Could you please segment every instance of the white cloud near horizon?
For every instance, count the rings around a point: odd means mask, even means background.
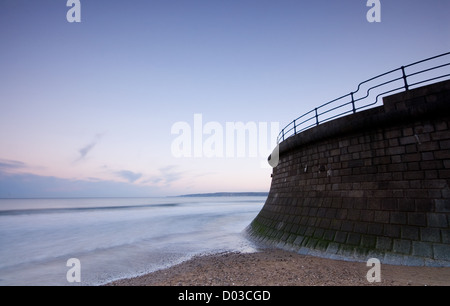
[[[0,159],[0,171],[10,170],[19,169],[25,168],[27,165],[23,162],[19,161],[11,160]]]
[[[11,173],[0,168],[0,198],[44,198],[67,197],[141,197],[158,196],[156,189],[149,186],[144,186],[133,184],[129,182],[119,182],[107,180],[95,179],[80,180],[60,178],[52,176],[43,176],[27,173]]]
[[[167,165],[169,166],[162,167],[158,169],[158,174],[153,176],[146,180],[142,182],[145,183],[150,183],[151,185],[155,185],[167,187],[170,187],[172,183],[183,179],[186,172],[180,171],[178,170],[180,166],[174,165]]]
[[[137,173],[127,170],[122,170],[120,171],[116,171],[115,174],[120,177],[126,179],[129,183],[133,183],[142,177],[142,173]]]

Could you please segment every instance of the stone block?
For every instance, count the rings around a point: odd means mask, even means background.
[[[400,225],[389,224],[385,224],[387,225],[384,225],[384,232],[383,232],[385,236],[393,238],[400,238],[401,234],[401,229]]]
[[[407,224],[407,214],[404,212],[391,212],[390,215],[390,223],[395,224]]]
[[[397,253],[408,254],[410,254],[411,250],[411,241],[409,240],[398,239],[394,239],[393,246],[393,251]]]
[[[393,130],[389,130],[385,132],[384,136],[386,139],[397,138],[402,136],[401,133],[402,132],[398,129],[391,129]]]
[[[436,131],[436,132],[431,133],[431,136],[432,140],[446,140],[450,139],[450,130],[447,129],[447,130]]]
[[[432,257],[433,253],[432,244],[427,242],[412,241],[412,255],[416,256],[427,257],[429,258]]]
[[[329,242],[327,241],[319,240],[314,248],[318,250],[323,252],[326,251],[329,244]]]
[[[404,265],[404,264],[406,260],[405,256],[401,254],[391,253],[390,252],[385,254],[383,262],[384,263],[392,265]]]
[[[425,142],[420,144],[419,147],[418,147],[421,152],[432,151],[440,150],[439,149],[439,145],[437,141],[432,141],[430,142]]]
[[[431,212],[434,208],[434,204],[432,199],[416,199],[414,201],[417,213],[418,212]],[[428,195],[430,194],[428,191]]]
[[[307,240],[305,247],[306,246],[307,248],[314,249],[318,241],[318,239],[312,238],[308,238],[308,242]]]
[[[388,237],[377,237],[376,248],[380,250],[391,250],[392,248],[392,239]]]
[[[438,260],[450,260],[450,245],[448,244],[434,244],[433,246],[434,258]]]
[[[389,219],[390,217],[389,212],[385,211],[375,211],[374,218],[374,222],[381,223],[389,223]]]
[[[409,225],[422,226],[426,226],[426,214],[424,213],[414,213],[410,212],[409,214],[408,212],[408,223]]]
[[[442,170],[440,170],[438,171],[439,175],[439,178],[442,179],[450,179],[450,169],[446,169]],[[450,157],[449,158],[450,160]]]
[[[354,222],[349,221],[345,220],[343,220],[342,223],[341,229],[342,231],[351,232],[353,231]]]
[[[382,210],[398,210],[397,203],[397,199],[392,198],[388,198],[383,200],[381,207]]]
[[[316,228],[314,231],[313,235],[311,235],[315,238],[320,239],[322,238],[324,233],[324,229],[320,228]]]
[[[361,246],[365,248],[371,249],[375,248],[376,244],[376,236],[362,235],[361,240]]]
[[[438,121],[434,123],[434,126],[436,131],[445,130],[448,128],[447,123],[448,122],[442,121]]]
[[[367,233],[368,224],[365,222],[355,222],[353,231],[356,233],[363,234]]]
[[[401,238],[405,239],[414,240],[419,240],[419,231],[418,227],[412,226],[402,226],[401,229]]]
[[[409,136],[403,137],[399,139],[401,145],[415,144],[417,143],[417,138],[414,136],[413,135]]]
[[[370,210],[361,210],[361,213],[360,220],[367,224],[373,222],[374,218],[374,211]]]
[[[450,229],[442,229],[440,230],[441,232],[442,241],[445,245],[446,244],[450,245]]]
[[[450,199],[436,199],[435,202],[435,211],[439,213],[439,212],[446,213],[450,213]]]
[[[304,237],[302,236],[297,236],[293,243],[295,245],[302,245],[303,240],[304,242]]]
[[[334,238],[334,241],[338,243],[345,243],[345,242],[347,239],[347,234],[348,233],[339,231],[337,232],[336,233],[336,234]]]
[[[441,228],[446,228],[449,226],[447,220],[447,215],[442,213],[443,214],[435,213],[428,213],[427,216],[428,226],[432,227]]]
[[[336,231],[330,230],[325,230],[325,231],[323,235],[323,239],[329,241],[333,241],[336,233]]]
[[[450,150],[450,140],[442,140],[444,141],[440,141],[439,144],[441,150]]]
[[[326,252],[329,254],[335,254],[337,253],[339,249],[339,245],[338,243],[330,242],[328,245]]]
[[[441,242],[441,238],[440,231],[438,228],[420,228],[420,237],[422,241],[429,242]]]
[[[379,236],[380,235],[383,233],[383,225],[378,223],[369,223],[368,226],[367,230],[367,234]]]

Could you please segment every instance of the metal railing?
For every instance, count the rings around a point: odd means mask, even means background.
[[[330,101],[317,107],[297,118],[282,129],[277,138],[277,143],[306,130],[320,124],[345,115],[355,113],[359,110],[373,106],[378,103],[379,97],[403,90],[409,90],[415,86],[445,78],[450,76],[450,69],[446,67],[450,66],[450,52],[442,54],[419,61],[384,73],[364,81],[360,83],[355,91]],[[374,102],[370,102],[369,97],[376,95]],[[414,68],[418,69],[407,74],[406,69],[410,70]],[[364,95],[363,88],[367,87],[367,90]],[[358,94],[363,95],[358,98]],[[368,103],[364,104],[368,99]],[[438,63],[434,62],[441,61]]]

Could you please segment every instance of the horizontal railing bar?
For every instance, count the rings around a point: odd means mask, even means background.
[[[311,120],[315,119],[315,116],[311,117],[310,118],[303,121],[299,124],[297,125],[299,125],[303,124]]]
[[[298,131],[301,132],[310,128],[316,126],[315,122],[314,124],[312,124]]]
[[[402,87],[399,87],[385,92],[381,93],[376,96],[375,102],[368,104],[360,108],[371,106],[374,105],[378,103],[378,99],[379,97],[387,94],[393,92],[403,89],[404,89],[403,85]]]
[[[351,100],[350,102],[345,103],[325,111],[319,114],[320,115],[322,115],[330,112],[335,110],[346,106],[352,104]]]
[[[346,115],[346,114],[353,113],[353,110],[350,110],[346,111],[342,113],[338,114],[323,120],[322,123],[324,123],[331,120],[336,118],[339,117]]]
[[[366,98],[370,95],[370,91],[373,89],[389,84],[397,81],[402,80],[402,77],[401,77],[388,81],[385,82],[372,87],[367,90],[366,94],[367,95],[356,100],[354,101],[356,102],[362,100]]]
[[[401,70],[401,68],[397,68],[387,72],[374,77],[370,79],[364,81],[359,84],[356,91],[353,92],[356,93],[360,90],[361,85],[367,83],[376,79],[387,75]]]
[[[327,102],[313,109],[297,118],[291,122],[282,129],[277,138],[278,143],[283,140],[315,126],[341,116],[351,113],[355,113],[363,108],[367,108],[378,103],[378,97],[403,89],[408,90],[412,87],[421,84],[450,76],[450,74],[447,74],[431,78],[414,83],[408,84],[408,78],[449,66],[450,62],[431,67],[408,74],[406,73],[405,69],[425,62],[449,55],[450,51],[442,54],[418,61],[399,68],[388,71],[366,80],[358,84],[356,91],[350,93]],[[370,96],[375,89],[380,89],[384,86],[391,84],[402,80],[402,86],[397,88],[385,91],[376,95],[374,102],[357,107],[356,103],[366,99]],[[355,99],[355,94],[359,93],[363,85],[367,84],[381,78],[397,72],[401,72],[401,76],[387,80],[381,83],[368,88],[364,96]],[[352,110],[346,110],[338,114],[333,114],[340,109],[348,106],[351,105]],[[348,96],[351,100],[335,105]],[[305,125],[314,120],[314,122],[306,126]],[[324,107],[331,107],[326,109]]]
[[[408,75],[408,77],[410,77],[421,74],[427,72],[448,66],[450,65],[450,63],[446,63],[448,64],[445,64],[438,66],[427,69],[413,73]]]
[[[448,77],[450,77],[450,74],[445,75],[441,76],[440,76],[433,78],[418,82],[412,84],[409,86],[413,86],[424,83],[431,81],[432,81],[443,78]]]
[[[448,55],[450,55],[450,52],[446,52],[448,53],[445,53],[438,55],[425,59],[418,61],[414,63],[412,63],[403,67],[407,68],[421,63],[428,61],[441,57]]]
[[[295,121],[296,121],[302,118],[310,113],[314,112],[314,109],[310,111],[295,119]]]

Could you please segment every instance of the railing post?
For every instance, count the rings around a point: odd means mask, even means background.
[[[355,93],[351,92],[352,104],[353,112],[355,115],[356,111],[356,110],[354,102],[354,94]]]
[[[406,91],[410,89],[409,88],[407,81],[407,75],[406,77],[404,66],[401,67],[402,71],[403,77],[405,88]]]
[[[409,76],[413,76],[450,65],[450,62],[412,73],[411,75],[407,75],[405,69],[444,56],[450,55],[450,51],[443,54],[432,57],[398,68],[364,81],[359,84],[356,91],[350,93],[353,113],[354,114],[360,109],[376,104],[379,97],[386,94],[397,90],[398,89],[393,89],[380,94],[376,98],[375,102],[367,105],[356,108],[356,101],[359,105],[363,105],[359,102],[369,97],[371,90],[398,81],[403,78],[405,91],[409,91],[409,85],[407,79]],[[294,124],[294,135],[298,134],[297,133],[296,120],[299,120],[305,116],[307,116],[307,120],[300,122],[300,133],[305,130],[313,126],[310,121],[314,118],[310,117],[310,116],[312,109],[286,126],[277,136],[277,142],[282,138],[283,141],[293,135],[289,132],[285,136],[285,129],[292,130],[289,125]],[[323,117],[325,122],[344,114],[348,114],[348,110],[340,114],[332,116],[328,113],[344,106],[348,109],[348,102],[339,106],[326,110],[326,109],[319,114],[317,109],[322,108],[343,98],[347,98],[348,94],[330,101],[314,109],[315,114],[316,126],[320,125],[319,115],[324,115]],[[367,90],[367,94],[365,97],[361,97],[355,100],[354,94],[360,91],[361,85],[368,83],[392,73],[397,74],[400,68],[402,72],[402,76],[401,78],[395,77],[395,79],[373,86]],[[426,80],[424,79],[420,82],[411,81],[413,86],[438,79],[449,76],[447,75],[442,75],[432,78]],[[302,128],[302,124],[309,122],[307,128]]]

